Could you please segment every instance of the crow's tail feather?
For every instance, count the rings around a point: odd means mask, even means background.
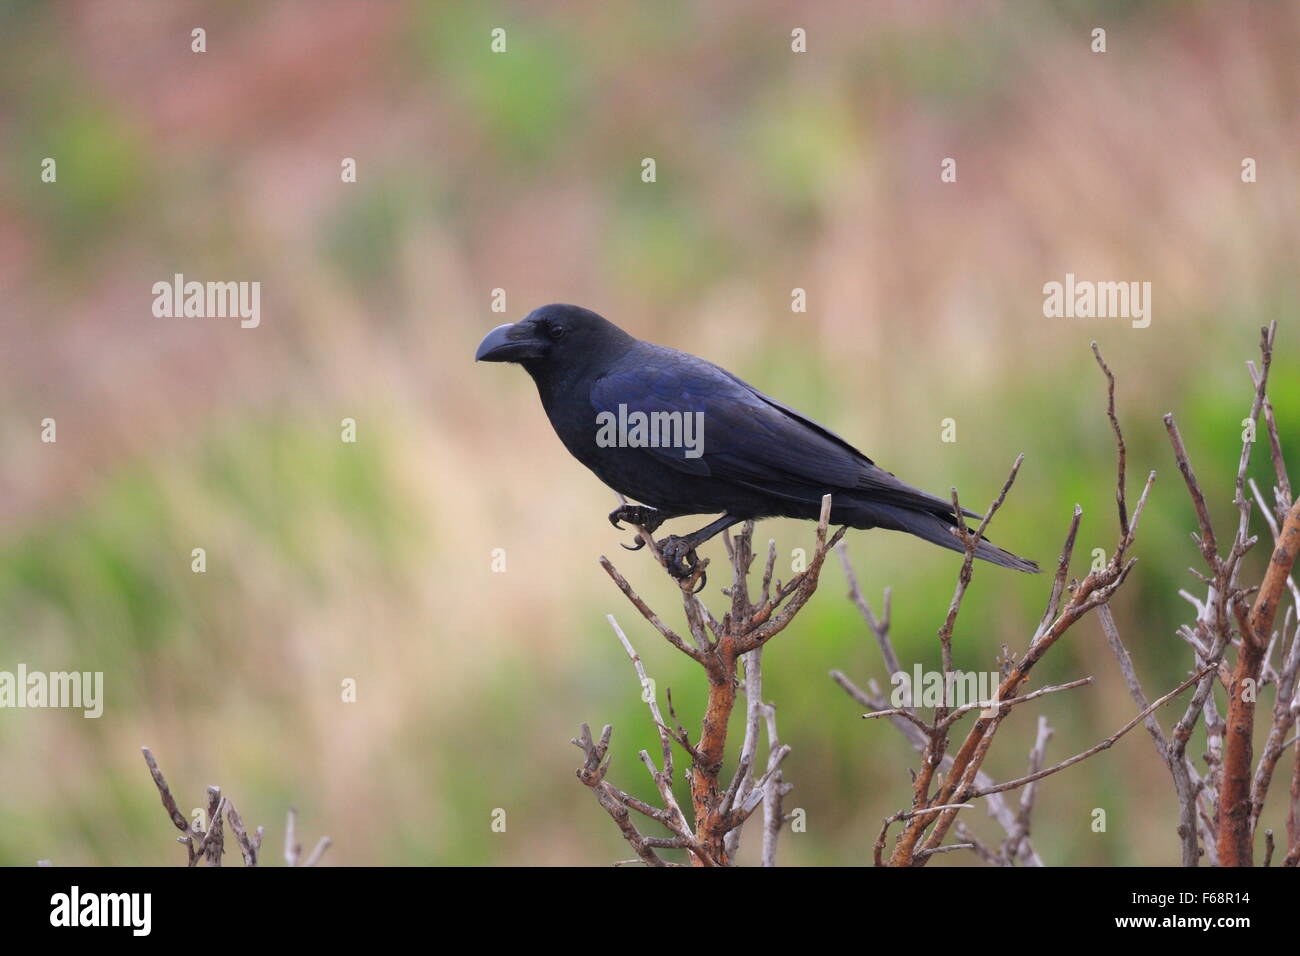
[[[878,527],[907,532],[930,542],[958,552],[964,552],[964,546],[953,533],[954,523],[952,517],[873,502],[864,509],[870,516],[865,527]],[[976,557],[1000,566],[1035,574],[1041,570],[1036,562],[1018,556],[996,546],[986,539],[981,539],[974,552]]]

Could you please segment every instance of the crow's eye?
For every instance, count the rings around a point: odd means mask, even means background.
[[[566,334],[566,330],[563,326],[556,324],[552,324],[548,326],[547,333],[550,339],[557,341],[563,338]]]

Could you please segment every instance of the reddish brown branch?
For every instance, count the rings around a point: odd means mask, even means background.
[[[1275,614],[1300,549],[1300,501],[1291,508],[1281,530],[1264,579],[1248,616],[1239,602],[1233,602],[1240,624],[1241,640],[1230,689],[1220,799],[1218,842],[1219,861],[1222,866],[1253,866],[1252,800],[1251,795],[1255,702],[1265,653],[1270,641]]]

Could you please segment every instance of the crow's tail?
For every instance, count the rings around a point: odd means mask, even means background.
[[[954,522],[953,517],[876,502],[872,502],[861,510],[869,516],[867,525],[853,523],[855,527],[878,527],[906,532],[951,550],[964,552],[964,547],[959,539],[953,534]],[[1025,572],[1036,573],[1041,570],[1035,562],[1018,556],[996,546],[986,539],[982,539],[976,547],[974,556],[997,565]]]

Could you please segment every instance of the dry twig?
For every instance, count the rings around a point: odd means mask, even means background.
[[[199,811],[195,810],[195,821],[192,826],[182,814],[167,782],[149,748],[144,746],[142,753],[172,824],[185,835],[177,839],[187,847],[187,866],[194,867],[203,858],[209,866],[220,866],[224,850],[224,821],[228,822],[246,866],[257,866],[264,832],[264,827],[258,826],[250,838],[235,805],[216,785],[207,789],[206,831],[198,823]],[[332,842],[327,836],[321,839],[305,862],[299,863],[300,848],[295,839],[296,811],[290,808],[286,830],[286,860],[289,865],[315,866]]]

